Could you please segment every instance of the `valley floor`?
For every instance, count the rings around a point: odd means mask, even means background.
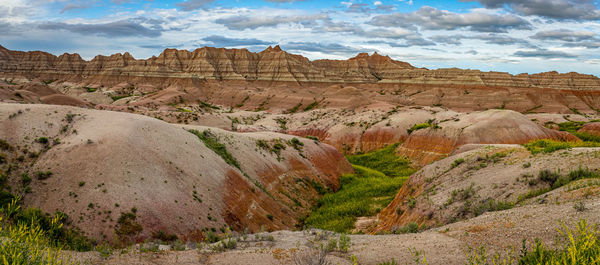
[[[486,246],[490,254],[495,253],[505,253],[512,250],[514,256],[518,256],[522,246],[522,240],[526,238],[528,247],[537,238],[541,239],[547,247],[555,247],[555,237],[559,235],[563,223],[573,229],[579,220],[586,220],[590,223],[600,223],[600,197],[583,201],[587,210],[581,211],[576,210],[573,203],[554,204],[553,203],[530,205],[497,212],[490,212],[471,219],[417,233],[397,235],[350,235],[351,247],[347,253],[332,251],[327,256],[327,260],[334,264],[352,264],[351,256],[355,257],[359,264],[378,264],[394,259],[400,264],[414,264],[415,250],[424,255],[428,264],[439,264],[458,265],[467,263],[469,247]],[[218,252],[211,250],[209,245],[199,249],[179,251],[174,250],[141,252],[137,250],[130,249],[123,251],[117,250],[111,255],[105,258],[97,252],[72,253],[77,259],[90,264],[294,264],[294,257],[302,257],[315,249],[309,245],[324,232],[320,230],[308,230],[304,231],[281,231],[258,234],[264,241],[255,241],[255,235],[248,235],[245,241],[241,237],[235,249]]]

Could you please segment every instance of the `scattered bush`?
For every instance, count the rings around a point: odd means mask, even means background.
[[[227,150],[225,145],[219,142],[217,137],[208,130],[203,131],[202,133],[194,129],[189,130],[189,132],[197,136],[200,140],[204,142],[205,146],[207,147],[220,156],[226,163],[235,167],[241,170],[239,163]]]
[[[49,139],[46,137],[40,137],[36,139],[36,142],[40,143],[45,145],[49,143]]]
[[[37,179],[42,180],[43,180],[47,179],[51,177],[53,173],[49,171],[41,172],[43,171],[39,171],[36,173]]]
[[[419,123],[421,124],[416,124],[411,127],[412,128],[407,129],[407,133],[410,135],[412,132],[423,129],[428,128],[433,126],[433,124],[431,123]]]
[[[142,232],[143,228],[136,220],[137,217],[134,211],[126,213],[122,213],[118,220],[114,230],[116,235],[118,236],[121,242],[126,243]]]
[[[455,168],[461,164],[465,162],[464,158],[460,158],[455,160],[454,160],[452,164],[451,163],[451,168]]]
[[[151,237],[154,239],[156,239],[165,242],[172,242],[178,240],[178,239],[177,235],[173,234],[168,234],[163,231],[163,230],[159,230],[151,233]]]
[[[417,223],[413,222],[409,223],[405,226],[399,228],[394,231],[395,234],[400,234],[415,233],[419,232],[419,226]]]

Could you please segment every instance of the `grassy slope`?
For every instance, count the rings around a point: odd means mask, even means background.
[[[335,193],[329,193],[319,200],[317,209],[313,211],[305,221],[308,226],[339,232],[347,232],[354,228],[354,224],[357,218],[363,216],[373,216],[390,203],[404,182],[415,170],[410,167],[410,162],[406,159],[395,155],[395,150],[398,144],[394,144],[377,151],[366,154],[349,156],[348,160],[352,163],[356,174],[346,174],[341,177],[340,189]]]

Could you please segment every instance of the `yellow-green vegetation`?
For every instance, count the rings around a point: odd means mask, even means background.
[[[355,174],[346,174],[341,177],[339,190],[334,193],[328,193],[318,201],[317,207],[306,219],[304,223],[308,226],[339,232],[349,232],[354,227],[357,217],[366,216],[372,216],[376,214],[391,202],[399,189],[406,180],[415,170],[410,167],[410,163],[406,158],[395,156],[395,150],[397,143],[382,149],[367,154],[348,156],[348,160],[353,164]]]
[[[0,227],[0,235],[3,239],[0,245],[0,258],[3,264],[25,264],[38,265],[79,264],[72,261],[69,257],[62,254],[60,249],[51,248],[47,236],[43,230],[38,226],[21,223],[14,225],[8,225],[1,217],[2,227]]]
[[[430,123],[419,123],[421,124],[416,124],[411,127],[412,128],[407,129],[407,133],[410,134],[415,131],[422,129],[428,128],[434,126]]]
[[[397,143],[386,146],[382,149],[365,154],[357,155],[352,155],[347,157],[350,163],[361,166],[377,170],[386,175],[391,177],[402,176],[410,176],[415,170],[410,167],[410,161],[403,157],[395,155],[395,151],[399,144]]]
[[[220,143],[218,137],[212,133],[208,130],[204,130],[203,132],[198,132],[200,131],[194,129],[190,129],[189,132],[197,136],[205,145],[207,147],[217,154],[228,164],[234,166],[239,169],[240,169],[239,163],[231,154],[226,148],[225,144]]]
[[[574,148],[579,147],[600,147],[600,142],[588,141],[567,141],[569,142],[544,139],[540,140],[536,140],[528,143],[524,145],[532,154],[543,153],[550,153],[554,152],[558,150]]]
[[[0,244],[0,261],[4,264],[76,264],[67,256],[60,252],[62,248],[78,250],[91,250],[92,243],[76,231],[63,227],[66,218],[64,214],[58,213],[51,217],[42,214],[39,209],[30,208],[22,210],[19,204],[19,199],[18,197],[2,206],[0,220],[0,237],[4,238]]]
[[[471,249],[467,254],[468,264],[475,265],[500,264],[539,265],[570,265],[578,264],[595,265],[600,264],[600,232],[597,225],[590,225],[585,220],[581,220],[577,225],[575,229],[571,229],[567,226],[563,224],[560,230],[560,236],[565,245],[557,249],[548,249],[540,240],[536,240],[532,245],[531,250],[527,250],[525,240],[523,243],[523,247],[518,256],[510,249],[503,254],[489,255],[485,247],[480,247],[475,249]]]
[[[587,122],[571,121],[557,124],[559,128],[560,131],[566,131],[576,136],[582,140],[584,141],[595,142],[600,142],[600,137],[598,136],[583,132],[578,132],[586,123]],[[598,122],[598,120],[594,120],[591,122]]]

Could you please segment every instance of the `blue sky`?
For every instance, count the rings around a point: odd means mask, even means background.
[[[13,50],[42,50],[58,55],[65,53],[78,53],[87,60],[98,54],[107,55],[127,51],[137,58],[147,58],[158,54],[166,48],[193,49],[204,46],[246,48],[252,51],[260,51],[271,45],[279,44],[285,50],[314,59],[346,59],[360,52],[378,52],[420,67],[435,68],[454,67],[509,72],[514,74],[550,71],[568,72],[575,71],[600,76],[600,5],[597,0],[453,0],[436,1],[414,0],[387,0],[371,1],[265,0],[258,1],[220,0],[0,0],[0,45]]]

